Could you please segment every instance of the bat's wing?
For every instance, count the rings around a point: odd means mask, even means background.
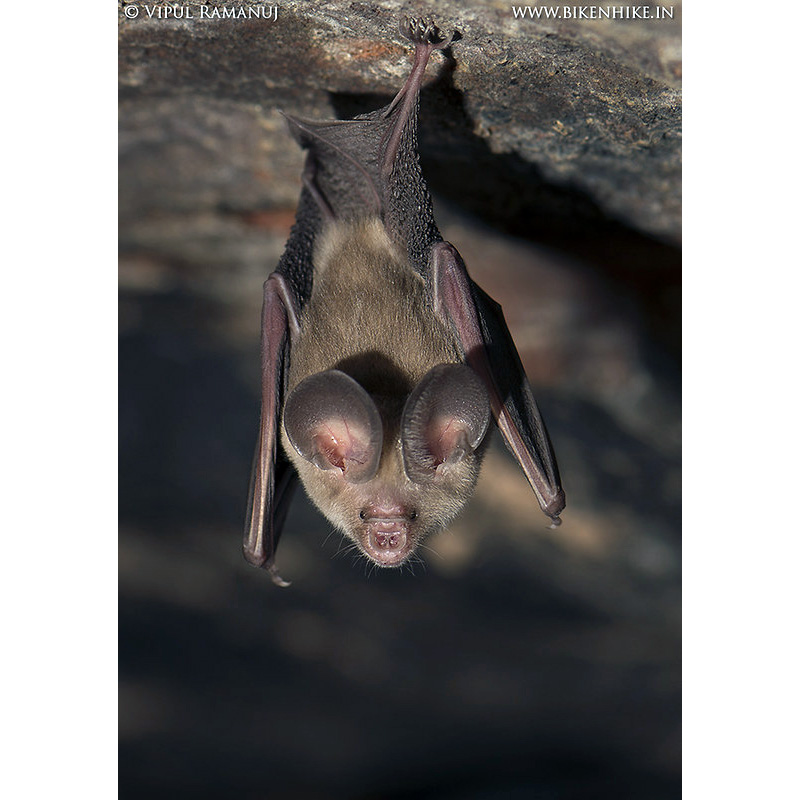
[[[265,282],[262,315],[261,350],[261,414],[259,432],[253,463],[243,546],[245,558],[252,564],[267,569],[277,585],[288,585],[276,572],[274,557],[281,531],[297,480],[295,469],[277,447],[282,398],[284,391],[291,332],[296,325],[295,301],[288,283],[281,275],[274,274]]]
[[[452,325],[461,344],[466,361],[484,381],[489,392],[492,413],[506,443],[522,468],[543,510],[552,520],[554,525],[560,524],[559,515],[565,506],[565,499],[552,446],[500,306],[469,278],[463,261],[455,248],[447,242],[440,242],[431,249],[431,270],[433,301],[438,313]]]
[[[408,253],[411,264],[420,272],[425,272],[429,247],[441,238],[433,217],[429,193],[420,168],[417,149],[417,122],[420,88],[432,50],[446,48],[453,37],[443,38],[434,24],[405,19],[400,31],[416,46],[413,66],[404,86],[388,106],[353,119],[317,122],[286,115],[291,132],[308,153],[304,177],[305,193],[319,208],[318,220],[377,216],[382,219],[391,238]]]

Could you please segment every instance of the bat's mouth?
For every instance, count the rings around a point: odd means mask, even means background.
[[[408,520],[403,518],[382,518],[369,520],[362,541],[364,551],[374,562],[383,567],[398,567],[407,560],[413,550],[412,539],[409,533]]]

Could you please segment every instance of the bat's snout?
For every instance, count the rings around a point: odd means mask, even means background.
[[[362,539],[364,550],[367,555],[380,566],[387,567],[400,566],[410,555],[413,549],[408,520],[404,518],[373,518],[368,521],[365,534]]]

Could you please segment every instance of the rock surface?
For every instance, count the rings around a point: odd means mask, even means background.
[[[606,216],[636,230],[675,242],[680,232],[680,4],[673,6],[673,19],[633,20],[516,20],[509,5],[492,2],[436,2],[435,13],[444,28],[452,24],[463,37],[451,47],[456,69],[445,73],[429,97],[431,113],[423,115],[423,156],[438,165],[430,179],[438,193],[455,196],[479,216],[502,214],[511,226],[565,226]],[[121,18],[122,175],[131,187],[123,213],[139,214],[153,206],[153,189],[160,191],[159,204],[180,211],[221,206],[234,210],[285,206],[294,199],[300,156],[286,134],[277,110],[323,118],[362,107],[356,101],[365,94],[390,96],[400,84],[408,65],[408,47],[397,31],[397,21],[409,6],[401,2],[281,2],[277,20],[201,20],[200,2],[186,0],[193,19],[149,19],[145,3],[136,19]],[[374,98],[362,108],[375,108]]]
[[[422,155],[443,235],[459,247],[475,280],[502,304],[555,443],[569,503],[560,529],[550,532],[520,471],[497,442],[489,454],[473,502],[451,529],[432,540],[416,575],[370,571],[337,553],[341,543],[299,491],[279,552],[281,571],[295,584],[282,592],[240,557],[240,535],[258,411],[258,331],[262,281],[277,262],[294,216],[302,158],[276,109],[314,118],[348,115],[379,106],[398,88],[408,66],[408,49],[395,31],[398,9],[424,9],[419,2],[284,2],[277,20],[199,20],[200,3],[186,0],[196,19],[148,19],[145,2],[131,21],[120,4],[120,523],[120,796],[265,797],[672,798],[680,792],[680,468],[679,159],[680,5],[673,20],[515,21],[509,4],[436,2],[437,20],[454,20],[463,38],[452,46],[455,70],[441,59],[422,100]]]

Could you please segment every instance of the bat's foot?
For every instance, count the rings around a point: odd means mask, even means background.
[[[457,31],[454,31],[446,38],[431,19],[405,17],[400,24],[400,33],[414,44],[428,44],[434,49],[446,49],[454,39],[460,38]]]
[[[278,586],[284,588],[289,587],[292,583],[286,581],[278,574],[277,569],[274,563],[265,567],[271,578],[273,583]]]

